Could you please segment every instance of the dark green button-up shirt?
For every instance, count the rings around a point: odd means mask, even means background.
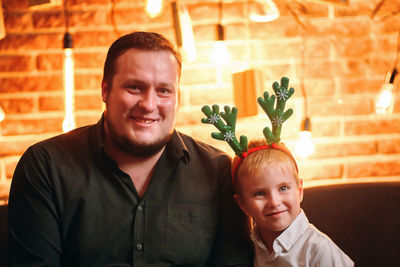
[[[230,158],[223,153],[207,145],[175,131],[159,161],[143,198],[139,198],[130,177],[118,168],[117,164],[105,153],[102,138],[103,124],[101,119],[98,124],[81,128],[36,144],[29,148],[20,159],[13,177],[9,200],[10,255],[13,261],[24,265],[47,266],[240,266],[249,266],[250,243],[248,236],[248,221],[233,202],[233,191],[230,179]]]

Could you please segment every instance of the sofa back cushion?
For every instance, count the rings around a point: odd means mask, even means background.
[[[311,223],[315,225],[318,229],[326,234],[355,262],[355,266],[400,266],[400,182],[375,182],[373,183],[355,183],[330,185],[306,188],[304,190],[304,197],[301,205]]]

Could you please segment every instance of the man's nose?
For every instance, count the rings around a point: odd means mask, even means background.
[[[154,91],[155,90],[148,90],[142,94],[142,97],[139,104],[140,104],[140,106],[148,112],[150,112],[154,110],[156,106],[156,95]]]

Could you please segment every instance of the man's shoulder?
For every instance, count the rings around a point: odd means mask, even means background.
[[[90,134],[91,134],[91,130],[95,125],[86,125],[88,126],[83,126],[70,131],[70,132],[59,134],[49,138],[40,141],[30,146],[28,150],[50,150],[63,148],[64,149],[83,148],[82,146],[87,145],[89,139],[91,139]]]
[[[206,154],[210,156],[217,156],[230,158],[229,154],[222,150],[212,145],[205,143],[205,142],[198,139],[192,137],[184,133],[180,132],[177,131],[178,136],[179,136],[186,147],[188,149],[189,153],[195,152],[203,154]]]

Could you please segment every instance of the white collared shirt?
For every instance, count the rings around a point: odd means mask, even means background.
[[[310,224],[303,210],[300,213],[287,229],[282,232],[273,242],[273,251],[269,252],[262,240],[256,226],[251,232],[251,238],[254,244],[255,255],[254,262],[254,267],[281,266],[314,266],[329,267],[334,266],[341,267],[354,266],[353,261],[326,235],[320,231],[314,226]]]

